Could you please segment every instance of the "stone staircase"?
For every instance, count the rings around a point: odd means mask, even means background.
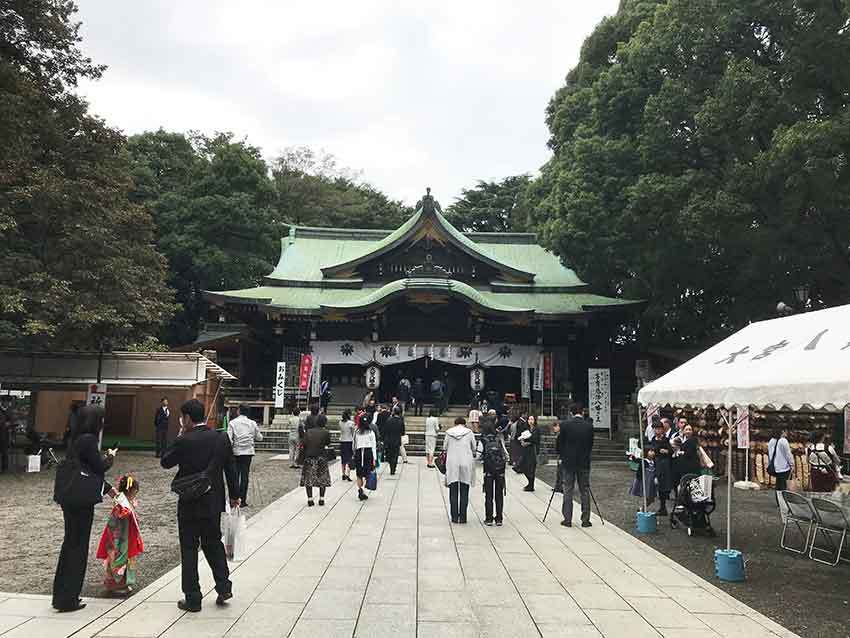
[[[624,462],[626,446],[618,437],[610,441],[607,434],[599,432],[594,437],[593,462]],[[413,410],[409,410],[405,418],[405,427],[410,441],[406,448],[409,456],[425,456],[424,416],[418,417],[413,415]],[[272,452],[288,452],[288,429],[263,429],[264,440],[256,444],[257,450]],[[554,450],[555,436],[550,430],[555,421],[548,417],[540,417],[539,422],[542,431],[540,457],[541,463],[557,458]],[[328,424],[333,448],[339,453],[339,424],[343,407],[331,404],[328,411]],[[468,416],[467,406],[452,405],[439,417],[443,432],[453,426],[454,420],[457,416]],[[443,436],[438,436],[437,453],[442,449]],[[430,406],[425,407],[426,416]]]

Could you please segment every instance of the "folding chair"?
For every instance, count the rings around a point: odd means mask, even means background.
[[[810,547],[809,556],[812,560],[832,566],[836,565],[840,561],[850,562],[850,560],[842,557],[845,542],[850,524],[845,513],[838,505],[831,501],[819,498],[813,498],[811,502],[816,514],[815,528]],[[814,557],[815,552],[833,557],[833,563]],[[826,542],[826,546],[818,546],[816,542],[819,534]],[[834,536],[839,536],[839,541],[837,545],[834,540]]]
[[[788,509],[780,538],[780,547],[786,550],[804,555],[808,549],[812,529],[816,522],[817,516],[809,500],[793,492],[782,490],[781,494]],[[789,523],[793,523],[804,538],[801,548],[786,544],[786,539]],[[807,523],[807,527],[804,535],[804,527]]]

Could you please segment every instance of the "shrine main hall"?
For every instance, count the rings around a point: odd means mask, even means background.
[[[552,253],[540,245],[535,234],[462,232],[449,223],[429,190],[407,221],[395,230],[338,229],[292,226],[282,241],[279,263],[258,288],[204,293],[222,325],[237,326],[226,338],[212,333],[205,336],[219,352],[219,362],[238,374],[240,387],[272,388],[278,360],[287,362],[286,392],[297,393],[301,354],[311,353],[320,379],[330,382],[335,407],[358,405],[366,390],[366,368],[375,365],[380,371],[379,400],[390,401],[400,378],[421,379],[427,388],[436,377],[446,381],[451,405],[468,405],[474,394],[471,379],[475,378],[484,391],[517,402],[539,414],[558,413],[572,398],[588,404],[588,368],[611,368],[613,379],[625,375],[632,387],[614,390],[633,392],[634,362],[618,371],[613,338],[624,323],[636,318],[639,302],[597,295]],[[546,361],[546,380],[535,377],[543,367],[539,362]],[[205,346],[203,334],[196,345]]]

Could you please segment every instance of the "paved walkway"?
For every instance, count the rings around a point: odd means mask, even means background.
[[[501,638],[543,636],[596,637],[755,638],[795,636],[609,523],[603,526],[594,515],[592,529],[560,527],[560,496],[556,496],[545,525],[541,521],[551,491],[541,482],[535,494],[521,491],[524,482],[509,471],[505,527],[483,527],[483,499],[479,488],[472,490],[470,523],[452,526],[447,517],[447,495],[437,471],[414,458],[396,478],[382,477],[377,493],[361,505],[352,484],[335,482],[325,507],[307,508],[301,489],[284,496],[249,521],[249,557],[233,566],[234,598],[228,608],[216,608],[212,593],[200,614],[183,614],[175,605],[180,596],[178,567],[125,602],[90,601],[87,609],[70,617],[53,613],[46,597],[0,594],[0,637],[62,637],[163,638],[394,636],[418,638],[492,636]],[[207,593],[213,590],[209,570],[201,564],[202,586]],[[687,610],[676,601],[687,601]]]

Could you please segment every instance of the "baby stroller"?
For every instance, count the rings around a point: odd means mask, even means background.
[[[678,487],[675,505],[670,515],[671,528],[676,529],[685,526],[688,536],[692,536],[696,532],[713,537],[717,535],[711,524],[710,515],[715,509],[716,505],[713,496],[713,477],[693,474],[686,474],[681,479]]]

